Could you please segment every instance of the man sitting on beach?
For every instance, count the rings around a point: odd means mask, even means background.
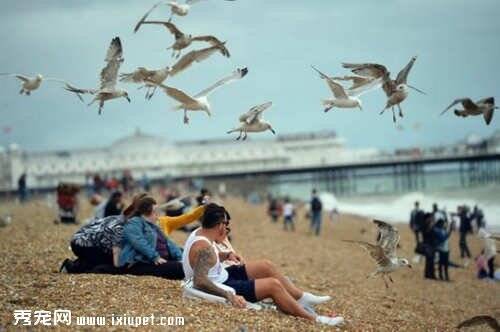
[[[330,317],[317,315],[311,307],[330,300],[330,296],[317,296],[301,290],[292,284],[287,278],[283,276],[271,262],[266,260],[251,261],[244,264],[234,265],[224,268],[222,262],[229,259],[241,261],[241,257],[233,252],[223,253],[218,250],[215,244],[223,242],[230,230],[229,225],[230,216],[227,211],[221,206],[212,203],[207,205],[204,214],[201,219],[202,226],[191,233],[185,244],[182,260],[186,280],[192,279],[194,287],[208,293],[225,298],[235,307],[242,308],[246,307],[246,301],[255,302],[267,298],[272,298],[280,310],[288,314],[329,325],[337,325],[343,322],[343,317]],[[217,286],[218,282],[235,289],[236,295]]]

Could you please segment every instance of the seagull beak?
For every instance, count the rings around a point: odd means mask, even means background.
[[[270,128],[270,130],[275,136],[276,134],[276,133],[274,129],[272,128]]]
[[[410,85],[407,85],[408,87],[422,94],[426,95],[426,93],[421,90]]]
[[[408,266],[411,270],[412,269],[412,265],[410,264],[408,264]]]
[[[125,97],[130,104],[131,100],[131,99],[127,96]]]

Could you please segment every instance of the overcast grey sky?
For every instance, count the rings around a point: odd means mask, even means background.
[[[456,141],[473,132],[485,136],[500,128],[500,112],[487,127],[481,117],[458,119],[451,113],[441,117],[437,115],[455,98],[469,96],[474,99],[490,96],[500,97],[500,70],[497,63],[500,58],[500,2],[496,0],[386,0],[382,1],[364,0],[238,0],[234,2],[207,0],[195,4],[187,17],[174,17],[174,21],[183,31],[194,34],[213,34],[226,42],[232,56],[229,60],[217,55],[166,82],[190,93],[196,93],[240,66],[248,66],[249,74],[242,80],[219,90],[210,97],[214,116],[209,120],[204,113],[192,113],[190,126],[182,124],[182,114],[168,111],[175,103],[161,92],[150,101],[144,101],[144,92],[133,85],[120,84],[128,90],[133,102],[129,105],[124,98],[106,103],[102,117],[97,115],[97,107],[88,107],[55,83],[47,82],[29,97],[18,95],[19,83],[13,78],[0,77],[0,127],[13,127],[11,134],[0,133],[0,146],[14,141],[26,149],[33,150],[102,146],[139,128],[146,132],[162,136],[172,141],[193,139],[226,137],[225,132],[236,124],[238,116],[252,106],[269,100],[275,103],[265,116],[279,133],[333,129],[346,139],[349,146],[390,148],[408,146],[425,146]],[[84,0],[1,0],[0,37],[3,46],[0,55],[0,72],[35,74],[64,78],[84,87],[96,87],[107,47],[114,36],[121,36],[125,60],[121,70],[126,73],[140,66],[157,68],[173,63],[167,50],[173,39],[162,27],[144,26],[136,35],[131,32],[137,20],[154,2],[131,0],[114,1]],[[339,64],[343,61],[358,62],[374,61],[385,64],[395,76],[414,54],[419,56],[408,79],[411,84],[428,92],[427,96],[412,92],[402,106],[406,117],[399,121],[406,130],[398,131],[393,124],[390,113],[378,114],[385,104],[385,94],[380,90],[363,95],[364,111],[336,110],[323,114],[320,100],[330,95],[327,87],[310,68],[311,63],[333,76],[346,74]],[[159,7],[150,17],[168,19],[168,7]],[[423,124],[419,131],[411,130],[415,123]]]

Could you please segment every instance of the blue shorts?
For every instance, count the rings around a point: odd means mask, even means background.
[[[223,284],[227,285],[235,290],[236,294],[244,297],[246,301],[253,302],[257,302],[255,290],[255,280],[249,279],[244,265],[233,265],[226,268],[226,270],[228,273],[228,278]]]

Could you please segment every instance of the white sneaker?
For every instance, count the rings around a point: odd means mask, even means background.
[[[333,317],[323,316],[318,315],[317,317],[316,315],[316,322],[318,323],[332,326],[336,326],[341,324],[344,323],[344,318],[340,316]]]
[[[330,296],[317,296],[312,294],[308,292],[304,292],[302,296],[298,301],[303,307],[307,306],[311,306],[321,304],[329,301],[333,298]]]

